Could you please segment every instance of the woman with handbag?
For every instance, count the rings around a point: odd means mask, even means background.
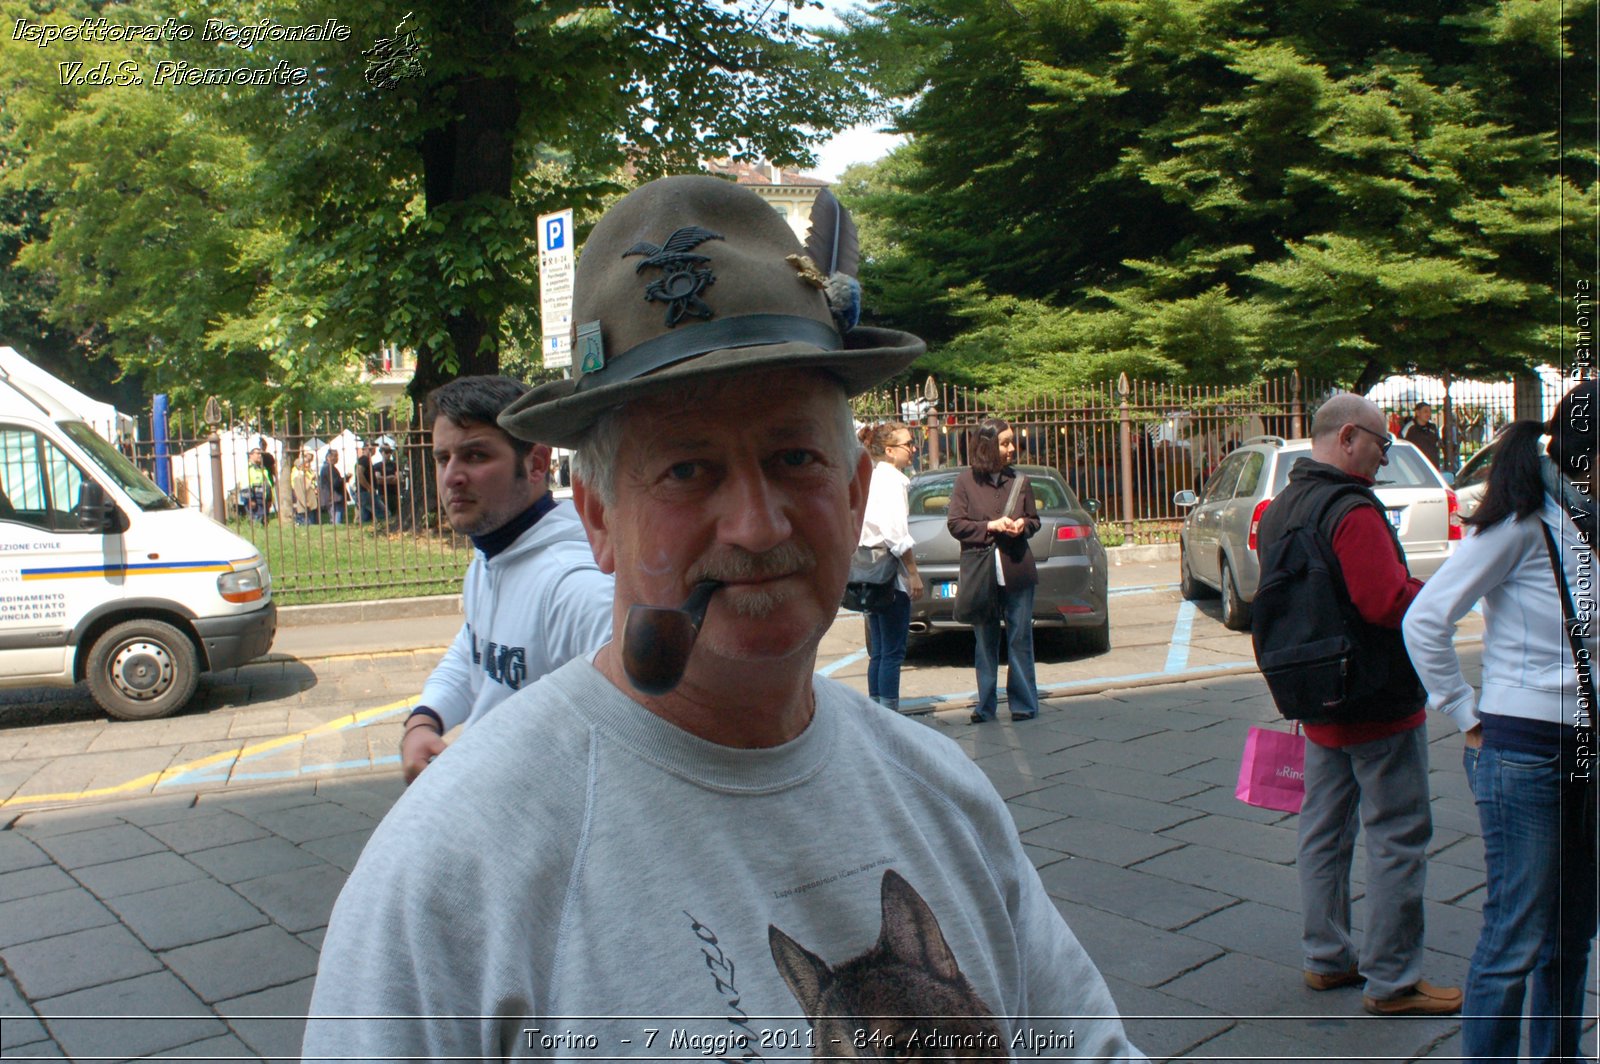
[[[1007,700],[1012,720],[1032,719],[1038,712],[1032,617],[1037,571],[1028,540],[1041,526],[1032,488],[1011,464],[1016,451],[1012,427],[1005,420],[988,416],[981,421],[969,440],[970,467],[958,476],[947,511],[947,525],[952,536],[962,544],[956,619],[973,625],[976,643],[975,663],[978,685],[978,706],[970,718],[974,724],[995,720],[1000,631],[1003,621],[1008,639]]]
[[[1487,874],[1482,929],[1470,966],[1463,1008],[1462,1044],[1467,1060],[1518,1059],[1526,985],[1531,982],[1529,1037],[1533,1060],[1577,1058],[1584,1012],[1588,954],[1598,921],[1593,678],[1588,666],[1596,654],[1593,586],[1597,383],[1589,379],[1565,395],[1550,423],[1518,420],[1501,433],[1485,496],[1468,523],[1474,531],[1416,596],[1403,621],[1408,650],[1433,707],[1447,714],[1464,733],[1464,762],[1482,826]],[[1485,608],[1481,694],[1477,699],[1463,676],[1453,643],[1455,624],[1481,597]],[[1540,436],[1551,437],[1541,456]]]
[[[864,613],[868,629],[869,664],[868,681],[870,698],[889,708],[898,711],[901,667],[906,653],[912,599],[921,595],[923,586],[913,555],[914,542],[909,532],[908,479],[904,471],[913,457],[912,433],[903,422],[889,422],[862,430],[860,437],[874,463],[859,547],[887,549],[898,560],[891,600],[886,607]]]

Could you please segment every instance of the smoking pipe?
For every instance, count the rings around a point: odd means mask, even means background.
[[[625,623],[621,653],[623,667],[634,687],[644,694],[658,696],[670,692],[680,682],[713,593],[724,585],[720,580],[706,579],[696,584],[681,607],[675,609],[635,604],[631,606]]]

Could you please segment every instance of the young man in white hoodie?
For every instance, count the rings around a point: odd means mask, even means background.
[[[477,551],[466,575],[462,596],[466,623],[426,683],[420,701],[407,720],[401,744],[402,769],[408,784],[447,747],[443,735],[459,724],[472,724],[511,694],[577,656],[595,650],[610,639],[613,579],[598,569],[578,515],[569,503],[558,503],[546,489],[550,447],[512,437],[497,425],[498,414],[528,389],[505,376],[470,376],[451,381],[430,393],[424,407],[424,420],[431,425],[441,507],[453,530],[470,537]]]

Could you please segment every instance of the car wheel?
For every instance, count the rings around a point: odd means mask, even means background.
[[[196,648],[187,635],[169,623],[142,618],[117,624],[102,634],[91,647],[87,663],[87,678],[93,699],[113,718],[124,720],[147,720],[163,717],[185,706],[196,689],[200,670]]]
[[[1194,601],[1213,596],[1214,592],[1208,587],[1200,582],[1193,576],[1188,559],[1187,551],[1180,542],[1180,594],[1186,600]]]
[[[1226,628],[1236,631],[1248,631],[1251,623],[1251,608],[1241,598],[1230,563],[1224,559],[1221,570],[1223,622]]]

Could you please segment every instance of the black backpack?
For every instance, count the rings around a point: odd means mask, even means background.
[[[1325,723],[1342,719],[1349,707],[1376,694],[1388,680],[1388,670],[1362,653],[1364,625],[1354,607],[1325,529],[1370,493],[1356,485],[1326,493],[1319,505],[1301,506],[1281,535],[1262,545],[1261,580],[1252,608],[1252,636],[1257,662],[1280,712],[1286,719]]]

